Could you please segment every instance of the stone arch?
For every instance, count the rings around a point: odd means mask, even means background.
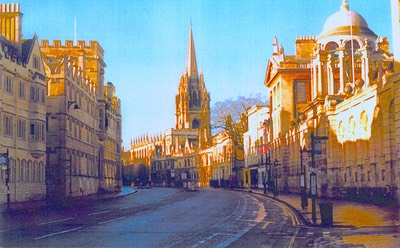
[[[21,162],[20,173],[20,180],[21,182],[25,182],[26,180],[26,173],[27,169],[26,166],[27,164],[25,159],[24,158]]]
[[[192,128],[195,129],[199,129],[200,127],[200,121],[196,119],[194,119],[192,123]]]
[[[31,182],[32,178],[32,161],[30,160],[29,159],[27,163],[26,178],[26,182]]]
[[[339,46],[335,41],[332,41],[328,42],[325,46],[325,51],[331,52],[336,51],[336,50]]]
[[[20,182],[21,180],[19,179],[21,179],[20,175],[21,171],[20,166],[21,168],[21,163],[20,159],[16,159],[15,168],[15,181]]]

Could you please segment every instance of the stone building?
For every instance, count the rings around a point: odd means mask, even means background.
[[[263,187],[263,179],[265,179],[267,170],[266,165],[266,155],[268,151],[269,136],[267,132],[268,128],[269,114],[269,107],[267,106],[257,105],[259,106],[254,106],[247,110],[248,126],[248,131],[243,134],[244,142],[244,151],[245,161],[244,172],[245,176],[244,181],[246,187]]]
[[[165,133],[151,137],[144,135],[134,139],[131,143],[131,159],[133,166],[140,167],[145,166],[151,175],[149,177],[153,183],[170,184],[191,182],[198,184],[200,175],[198,169],[199,164],[198,155],[199,149],[206,146],[210,141],[211,134],[210,115],[210,95],[207,91],[204,81],[203,74],[198,72],[192,29],[190,27],[187,57],[186,70],[181,76],[175,100],[176,113],[175,114],[176,123],[175,128],[168,129]]]
[[[389,192],[393,197],[399,181],[398,146],[398,119],[394,113],[398,113],[398,84],[399,78],[394,72],[394,57],[389,51],[389,44],[386,38],[381,38],[370,29],[365,19],[355,11],[350,10],[348,2],[344,0],[340,9],[328,18],[319,36],[299,36],[296,40],[296,52],[293,56],[285,54],[283,47],[279,45],[275,37],[272,57],[269,59],[265,79],[265,85],[270,91],[271,130],[271,154],[279,160],[278,189],[296,192],[300,192],[300,175],[301,169],[300,148],[308,149],[310,157],[307,166],[307,175],[312,171],[316,172],[318,195],[336,197],[355,197],[359,199],[381,198]]]
[[[10,202],[33,200],[45,198],[46,192],[45,178],[46,162],[46,89],[45,73],[36,35],[31,39],[22,39],[22,14],[19,4],[0,4],[0,91],[0,153],[8,153],[8,163],[9,171],[5,165],[0,165],[0,203],[6,202],[8,191],[10,195]],[[5,183],[9,175],[9,192]]]
[[[103,49],[97,41],[91,41],[87,45],[84,40],[75,44],[69,39],[63,45],[60,40],[55,40],[50,45],[48,40],[42,40],[40,48],[46,71],[48,91],[47,102],[47,173],[48,177],[47,192],[49,196],[57,199],[67,196],[71,197],[94,194],[100,190],[111,191],[121,187],[121,122],[120,100],[115,96],[115,88],[111,82],[104,86],[104,72],[105,66]]]

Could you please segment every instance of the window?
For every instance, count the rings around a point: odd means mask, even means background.
[[[13,92],[12,81],[10,76],[6,75],[4,77],[4,86],[5,92],[12,94]]]
[[[24,139],[25,141],[26,137],[26,121],[24,120],[18,120],[17,127],[17,134],[19,139]]]
[[[381,176],[383,177],[381,177],[382,181],[385,181],[385,170],[382,170],[381,172]]]
[[[4,131],[3,131],[6,136],[12,136],[13,134],[13,118],[10,116],[5,115],[4,118]]]
[[[45,129],[46,127],[44,123],[30,123],[30,140],[43,141],[45,141],[45,133],[46,135]]]
[[[41,91],[41,97],[40,101],[43,105],[45,102],[45,98],[46,96],[45,91],[43,88]]]
[[[19,87],[18,94],[19,98],[24,99],[25,101],[26,97],[26,86],[24,82],[19,82]]]
[[[35,102],[36,100],[35,90],[35,86],[31,86],[30,89],[30,101]]]
[[[307,83],[305,82],[295,82],[295,102],[306,102],[307,100]]]
[[[33,58],[33,67],[38,70],[40,70],[40,58],[38,56],[34,55]]]
[[[36,124],[32,123],[30,125],[30,139],[33,139],[31,140],[35,139],[35,125]]]

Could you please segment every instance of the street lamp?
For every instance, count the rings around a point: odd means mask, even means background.
[[[10,171],[8,159],[9,155],[9,153],[8,148],[6,153],[4,153],[0,154],[0,161],[1,169],[6,171],[6,177],[7,195],[7,210],[10,210],[10,201],[11,203],[10,194]]]
[[[266,163],[267,169],[267,181],[268,189],[270,190],[272,189],[272,185],[271,181],[272,183],[271,177],[272,179],[271,172],[271,159],[270,152],[268,149],[268,154]],[[266,189],[265,192],[266,194]],[[265,186],[264,188],[266,188]]]
[[[301,205],[302,209],[303,209],[308,206],[308,201],[306,189],[307,189],[306,170],[306,166],[308,163],[309,156],[308,152],[309,152],[304,146],[301,150],[300,148],[301,161],[300,159],[301,167],[300,179],[301,195]]]
[[[279,194],[278,185],[278,166],[280,165],[277,159],[276,158],[274,162],[275,174],[275,183],[274,192],[274,196],[277,196]]]

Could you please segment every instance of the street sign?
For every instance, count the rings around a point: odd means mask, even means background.
[[[303,152],[302,155],[302,164],[303,166],[307,166],[309,162],[309,156],[308,152]]]
[[[314,173],[313,172],[310,176],[310,181],[311,193],[312,195],[316,195],[317,187],[317,175]]]
[[[7,168],[8,153],[0,153],[0,163],[1,169],[6,170]]]
[[[314,152],[314,157],[316,158],[320,158],[322,153],[322,147],[321,140],[314,140],[314,148],[313,146],[314,150],[313,148]]]
[[[301,187],[305,187],[305,174],[301,174],[303,175],[300,175],[300,183]]]

